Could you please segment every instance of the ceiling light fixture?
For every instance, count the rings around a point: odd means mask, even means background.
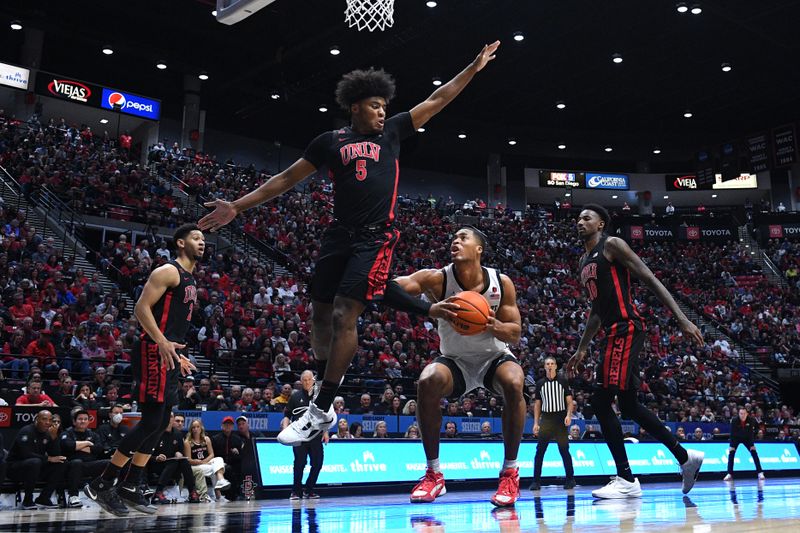
[[[653,151],[651,152],[656,155],[662,154],[661,153],[661,148],[659,147],[654,147]]]
[[[467,136],[465,132],[461,131],[463,132],[459,132],[458,137],[460,139],[466,139]]]
[[[556,147],[560,150],[564,150],[568,147],[564,144],[560,144]]]
[[[509,145],[514,146],[518,143],[517,142],[515,139],[511,138],[509,138],[507,142],[508,142]]]
[[[692,111],[687,109],[683,114],[683,117],[689,119],[687,118],[692,118],[693,114]]]
[[[318,109],[320,113],[325,113],[329,110],[328,109],[325,105],[321,105]]]
[[[164,61],[160,61],[156,63],[156,68],[160,70],[164,70],[167,69],[167,66],[165,62]]]
[[[270,95],[270,98],[273,100],[279,100],[281,97],[280,93],[277,91],[272,91]]]
[[[732,69],[732,67],[730,63],[724,62],[721,66],[721,70],[724,72],[730,72]]]
[[[114,51],[110,46],[107,45],[102,48],[102,53],[106,55],[111,55],[115,52]]]
[[[438,86],[442,85],[442,82],[440,78],[438,77],[433,77],[432,82],[433,85],[438,87]]]
[[[698,15],[702,13],[702,7],[698,4],[693,4],[691,8],[691,13],[694,15]]]
[[[208,74],[204,71],[202,71],[198,76],[198,77],[200,80],[205,81],[209,79],[209,78]]]
[[[332,46],[329,51],[331,55],[336,56],[338,56],[341,52],[338,46]]]
[[[566,104],[564,101],[560,100],[556,102],[556,105],[557,109],[562,110],[566,108]]]
[[[521,31],[517,31],[513,33],[513,39],[517,42],[522,42],[525,38],[524,34]]]
[[[436,1],[430,0],[426,2],[426,6],[430,8],[435,8],[438,4]]]
[[[680,2],[676,4],[676,6],[677,12],[682,14],[687,13],[689,9],[685,2]]]
[[[612,152],[613,150],[612,146],[608,145],[604,147],[604,151],[608,153]]]
[[[23,26],[19,20],[13,20],[10,24],[10,28],[15,31],[17,31],[22,30]]]
[[[621,64],[623,61],[622,55],[619,53],[614,53],[612,56],[612,61],[616,64]]]

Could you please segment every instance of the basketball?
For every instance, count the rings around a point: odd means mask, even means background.
[[[490,310],[487,302],[484,297],[474,291],[463,291],[454,296],[453,302],[459,305],[460,307],[451,323],[454,329],[460,334],[466,336],[475,335],[484,332],[490,315]]]

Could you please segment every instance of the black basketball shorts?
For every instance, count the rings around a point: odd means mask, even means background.
[[[131,401],[135,401],[140,404],[151,403],[165,403],[171,406],[178,404],[178,397],[180,370],[176,362],[176,368],[170,371],[161,362],[161,358],[157,344],[147,340],[141,339],[136,342],[131,350],[132,360],[132,371],[133,379],[131,389]]]

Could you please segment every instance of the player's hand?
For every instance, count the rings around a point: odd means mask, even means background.
[[[48,456],[47,461],[51,463],[62,463],[66,461],[66,457],[64,456]]]
[[[176,350],[185,348],[185,345],[166,340],[163,342],[158,344],[162,365],[166,366],[169,371],[175,369],[175,363],[176,361],[180,363],[180,357]]]
[[[500,44],[499,39],[493,43],[485,45],[481,51],[473,62],[473,65],[477,73],[484,68],[488,62],[495,59],[495,51],[499,48]]]
[[[702,334],[697,326],[693,323],[687,319],[686,320],[679,321],[679,327],[685,336],[693,341],[700,346],[704,346],[704,340]]]
[[[534,424],[533,429],[533,433],[534,437],[537,437],[540,429],[540,427],[538,424]]]
[[[567,415],[564,420],[564,425],[568,427],[569,426],[571,421],[571,417],[568,415]]]
[[[490,309],[489,312],[489,316],[487,320],[486,331],[490,333],[496,337],[499,329],[504,323],[499,321],[495,318],[495,312]]]
[[[327,444],[328,443],[330,439],[330,435],[328,431],[324,431],[323,434],[322,440],[323,444]]]
[[[439,319],[451,320],[456,317],[456,313],[461,307],[453,301],[455,297],[452,297],[432,305],[429,311],[429,317]]]
[[[204,207],[213,207],[214,211],[201,218],[198,224],[200,229],[204,231],[208,229],[212,232],[216,231],[233,220],[239,214],[233,203],[219,199],[216,200],[204,203]]]
[[[179,360],[181,375],[185,376],[197,370],[194,364],[192,364],[191,360],[183,355],[179,355]],[[192,386],[190,393],[187,397],[194,394],[194,389]]]
[[[167,457],[163,454],[158,454],[160,455],[156,456],[156,461],[158,462],[162,462],[166,461]]]
[[[569,378],[574,378],[577,372],[577,368],[581,363],[586,354],[585,349],[580,351],[576,351],[574,355],[568,360],[565,366],[566,373]]]

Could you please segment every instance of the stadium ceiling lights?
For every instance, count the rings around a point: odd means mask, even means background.
[[[685,2],[678,2],[680,3],[676,4],[676,9],[678,13],[682,14],[687,13],[689,9]]]
[[[203,71],[198,75],[199,80],[205,81],[209,79],[207,72]]]
[[[612,199],[617,199],[618,197],[618,195],[612,195]]]
[[[566,103],[562,100],[560,100],[556,102],[556,105],[557,109],[562,110],[566,108]]]
[[[510,146],[515,146],[517,143],[517,141],[513,138],[509,138],[507,141]]]
[[[693,114],[692,111],[687,109],[683,114],[683,117],[689,119],[687,118],[692,118]]]
[[[521,31],[517,31],[513,33],[513,38],[516,42],[520,42],[524,40],[525,36],[524,35]]]
[[[652,152],[653,154],[658,155],[662,152],[660,147],[654,147],[653,151]]]
[[[612,152],[613,150],[612,146],[608,145],[607,144],[604,148],[604,151],[608,153]]]
[[[433,85],[438,87],[438,86],[442,85],[442,82],[440,78],[438,77],[433,77],[432,82]]]
[[[436,1],[430,0],[426,2],[426,6],[430,8],[434,8],[437,7],[438,3]]]
[[[722,63],[721,68],[722,71],[725,72],[730,72],[732,69],[732,67],[730,63],[724,62],[726,63]]]
[[[102,48],[102,53],[105,55],[111,55],[115,52],[114,51],[109,45],[107,45]]]
[[[164,61],[160,61],[156,63],[156,68],[160,70],[163,70],[167,69],[167,65]]]
[[[698,15],[702,13],[702,9],[701,4],[697,3],[692,5],[691,9],[691,13],[694,15]]]
[[[564,144],[560,144],[556,147],[560,150],[564,150],[568,147]]]
[[[320,113],[325,113],[329,110],[328,109],[325,105],[321,105],[318,109]]]
[[[103,117],[100,121],[101,124],[106,124],[110,121],[108,119],[104,118]]]
[[[612,61],[616,64],[621,64],[623,61],[622,55],[619,53],[614,53],[612,56]]]
[[[23,27],[20,21],[18,20],[13,20],[10,24],[10,28],[15,31],[18,31],[23,29]]]
[[[460,131],[462,132],[459,132],[458,137],[460,139],[466,139],[467,136],[465,132],[464,131]]]
[[[341,52],[338,46],[332,46],[329,51],[331,55],[336,56],[338,56]]]
[[[279,92],[277,91],[272,91],[270,95],[270,98],[273,100],[279,100],[280,98],[281,97]]]

